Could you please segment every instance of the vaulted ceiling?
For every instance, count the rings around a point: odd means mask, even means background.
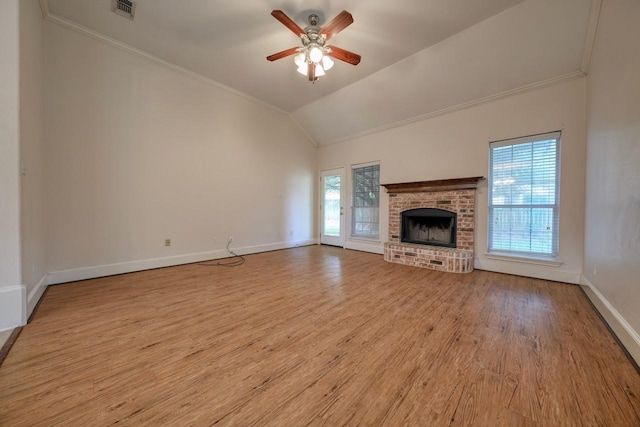
[[[290,114],[318,145],[328,144],[525,88],[570,77],[586,72],[595,25],[599,0],[381,0],[376,2],[319,0],[315,3],[298,0],[253,0],[231,1],[193,0],[178,2],[167,0],[137,0],[134,21],[111,13],[111,0],[42,0],[49,19],[119,42],[191,71]],[[300,44],[299,39],[269,14],[274,9],[282,10],[303,28],[310,13],[319,14],[321,26],[343,10],[351,12],[355,22],[332,39],[330,43],[362,55],[362,62],[355,67],[338,61],[325,77],[313,84],[297,73],[291,57],[268,63],[265,56]]]

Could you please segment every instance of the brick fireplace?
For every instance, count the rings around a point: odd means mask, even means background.
[[[475,204],[477,184],[483,177],[391,184],[383,184],[389,195],[389,233],[388,240],[385,244],[384,257],[386,261],[449,272],[466,273],[473,271],[475,216]],[[402,213],[423,208],[430,208],[455,214],[455,247],[434,246],[429,244],[419,244],[402,241]]]

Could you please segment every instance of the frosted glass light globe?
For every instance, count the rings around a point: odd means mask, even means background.
[[[323,56],[323,54],[320,48],[316,47],[312,47],[310,51],[309,52],[309,59],[314,62],[318,63],[322,60]]]
[[[326,70],[330,70],[333,66],[334,65],[334,61],[329,57],[328,56],[324,56],[322,60],[322,64],[324,69]]]
[[[304,52],[300,52],[294,56],[294,63],[299,67],[305,63],[305,61],[306,57]]]

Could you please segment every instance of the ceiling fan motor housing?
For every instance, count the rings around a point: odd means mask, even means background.
[[[316,14],[310,14],[308,20],[310,26],[318,26],[319,20],[319,16]]]
[[[323,46],[326,40],[326,36],[322,35],[319,35],[322,27],[318,26],[319,19],[318,15],[311,14],[308,19],[310,25],[304,28],[305,35],[300,36],[304,46],[311,44],[316,44],[320,46]]]

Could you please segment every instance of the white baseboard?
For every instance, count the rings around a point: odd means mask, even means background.
[[[640,335],[624,318],[615,308],[599,291],[584,275],[581,275],[581,284],[586,294],[601,315],[622,344],[639,366],[640,364]]]
[[[349,249],[354,250],[379,254],[384,254],[384,243],[379,241],[370,242],[363,240],[357,240],[347,239],[345,243],[345,249]]]
[[[47,287],[48,283],[48,276],[46,273],[29,293],[27,297],[27,309],[26,318],[28,319],[31,315],[37,304],[44,293]]]
[[[14,328],[26,324],[26,311],[24,302],[26,301],[26,288],[23,286],[13,286],[9,287],[4,287],[0,288],[0,332],[13,329]]]
[[[50,285],[126,273],[140,271],[157,268],[173,266],[229,257],[229,255],[226,250],[217,250],[159,258],[133,261],[103,265],[86,267],[52,272],[48,274],[48,284]],[[234,252],[240,255],[246,255],[250,254],[310,245],[317,244],[317,239],[310,239],[297,241],[279,242],[270,244],[233,248]]]
[[[302,246],[306,246],[318,244],[318,239],[307,239],[309,240],[292,241],[284,242],[280,242],[269,244],[251,246],[235,249],[232,250],[239,255],[245,255],[278,250],[285,249]],[[225,252],[224,257],[230,256]]]
[[[474,263],[474,267],[478,269],[502,273],[535,278],[573,284],[580,284],[580,273],[563,270],[557,267],[553,267],[526,263],[522,263],[510,261],[503,261],[484,258],[479,258],[476,256]]]

